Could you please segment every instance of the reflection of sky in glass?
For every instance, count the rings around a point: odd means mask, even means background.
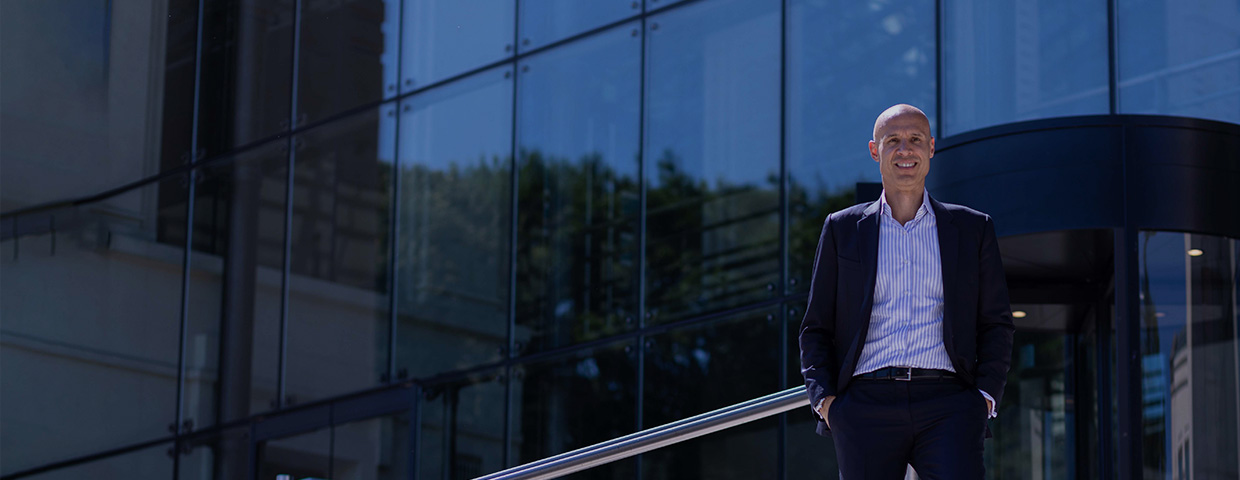
[[[513,36],[515,6],[513,0],[405,0],[403,44],[401,50],[402,60],[401,90],[405,91],[424,86],[510,56]]]
[[[984,0],[946,2],[944,13],[943,76],[944,136],[1002,123],[1069,115],[1104,114],[1109,111],[1107,52],[1107,14],[1105,2],[1082,2],[1075,0],[1044,0],[1036,2],[993,2]]]
[[[790,4],[788,32],[788,63],[787,142],[789,174],[793,183],[812,192],[834,193],[850,189],[859,181],[879,182],[879,169],[868,153],[874,119],[886,108],[899,103],[913,104],[927,113],[935,131],[934,2],[929,0],[890,3],[870,2],[815,2],[807,0],[795,0]]]
[[[679,160],[674,163],[679,171],[711,187],[745,185],[769,186],[768,176],[778,174],[779,32],[780,21],[777,1],[739,2],[717,2],[676,10],[650,20],[660,26],[648,32],[648,127],[647,178],[651,188],[659,188],[658,164],[669,153]]]
[[[631,23],[529,58],[521,63],[529,70],[520,72],[519,96],[520,149],[541,152],[546,158],[560,161],[579,162],[587,155],[601,153],[601,160],[621,176],[636,176],[638,147],[640,141],[638,111],[640,104],[640,39],[630,33],[641,24]]]
[[[1140,272],[1148,282],[1148,290],[1142,289],[1142,321],[1146,320],[1150,314],[1158,322],[1157,351],[1165,354],[1171,351],[1175,335],[1184,333],[1186,310],[1185,272],[1187,255],[1185,245],[1185,234],[1168,232],[1142,232],[1140,240],[1141,244]],[[1154,313],[1147,313],[1149,309],[1153,309]]]
[[[464,167],[506,159],[510,150],[512,81],[504,76],[512,70],[507,67],[500,67],[413,97],[402,104],[400,154],[401,164],[417,163],[434,169],[447,170],[453,166]],[[483,132],[503,132],[503,137],[487,137]]]
[[[1120,111],[1124,113],[1146,113],[1191,116],[1240,123],[1240,4],[1232,0],[1209,0],[1189,2],[1164,0],[1154,1],[1119,0],[1118,5],[1118,66]]]
[[[570,36],[596,28],[640,12],[641,2],[619,1],[542,0],[523,2],[520,6],[519,30],[522,41],[520,47],[521,51],[527,51]]]

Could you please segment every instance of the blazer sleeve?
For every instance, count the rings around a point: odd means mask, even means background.
[[[979,250],[979,287],[977,325],[977,386],[993,398],[997,407],[1001,400],[1010,366],[1014,330],[1009,295],[992,219],[986,215]]]
[[[828,216],[823,227],[815,257],[807,308],[799,330],[800,364],[810,401],[811,409],[826,397],[836,395],[838,368],[835,361],[835,319],[838,266],[832,218]]]

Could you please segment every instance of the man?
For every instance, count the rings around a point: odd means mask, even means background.
[[[910,464],[922,479],[982,479],[982,450],[987,418],[995,416],[1009,369],[1013,330],[1008,294],[991,217],[966,207],[937,202],[925,191],[925,180],[935,148],[927,116],[914,106],[901,104],[887,109],[877,118],[869,150],[880,169],[884,191],[879,200],[832,213],[825,221],[816,255],[808,306],[800,330],[801,367],[812,406],[819,418],[817,432],[834,438],[842,479],[901,479]]]

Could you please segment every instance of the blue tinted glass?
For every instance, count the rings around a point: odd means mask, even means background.
[[[1240,4],[1232,0],[1179,1],[1161,0],[1119,0],[1118,4],[1119,110],[1123,113],[1143,113],[1185,116],[1240,123]]]
[[[1240,291],[1240,242],[1230,238],[1174,232],[1143,231],[1140,235],[1140,342],[1142,377],[1142,465],[1150,478],[1234,478],[1240,474],[1234,453],[1240,449],[1240,398],[1237,378],[1240,316],[1233,296]]]
[[[683,327],[649,337],[645,347],[643,390],[643,428],[651,428],[776,392],[779,388],[779,316],[776,308],[768,308]],[[777,462],[777,420],[769,418],[645,454],[642,459],[644,478],[776,478]]]
[[[173,457],[167,454],[172,448],[171,442],[103,458],[22,478],[34,480],[75,480],[82,479],[117,480],[133,478],[147,478],[152,479],[171,478],[173,474]],[[6,453],[6,465],[11,457]]]
[[[419,479],[470,479],[504,469],[504,425],[507,420],[506,405],[506,380],[502,371],[493,370],[472,375],[465,379],[451,382],[429,385],[424,388],[424,398],[420,401],[417,469]]]
[[[520,24],[519,31],[521,38],[520,50],[524,51],[542,46],[567,37],[640,13],[642,0],[594,0],[590,1],[572,0],[533,0],[520,3]]]
[[[398,375],[422,376],[497,360],[507,344],[510,276],[511,156],[513,85],[510,68],[491,70],[410,98],[401,104],[399,158],[399,224],[397,251],[398,298],[397,354]]]
[[[200,150],[195,156],[210,156],[290,130],[292,75],[294,60],[294,0],[202,0],[203,15],[197,140]],[[193,62],[193,56],[184,60]]]
[[[281,139],[229,158],[220,159],[197,169],[196,178],[193,238],[190,259],[189,295],[184,416],[198,428],[208,427],[218,420],[232,421],[272,408],[276,399],[282,294],[280,286],[284,257],[288,139]]]
[[[549,359],[524,364],[516,368],[512,384],[513,396],[512,434],[511,451],[517,463],[527,463],[622,436],[633,432],[637,424],[637,344],[630,339],[605,346],[587,349]],[[610,464],[590,473],[593,478],[618,477],[623,465]]]
[[[400,0],[357,2],[304,2],[301,15],[298,74],[297,126],[308,122],[314,122],[344,110],[397,95]]]
[[[189,125],[193,103],[194,30],[197,7],[187,13],[184,0],[170,0],[141,5],[130,2],[64,0],[6,0],[0,3],[0,69],[3,73],[3,86],[0,90],[0,171],[0,211],[9,212],[23,207],[93,195],[157,173],[161,167],[179,167],[188,161]],[[151,14],[156,7],[167,16]]]
[[[648,20],[645,176],[647,187],[646,255],[648,304],[652,322],[663,322],[697,313],[771,298],[779,276],[780,3],[776,1],[727,1],[701,3],[672,10]]]
[[[0,259],[0,303],[3,307],[0,341],[0,449],[3,453],[2,474],[168,435],[168,425],[175,422],[179,349],[183,246],[185,241],[188,177],[182,174],[96,202],[13,218],[18,236]]]
[[[638,285],[640,187],[638,181],[640,130],[640,38],[637,24],[630,24],[523,60],[519,81],[519,148],[520,152],[517,275],[518,342],[538,350],[591,339],[634,327],[638,309]]]
[[[413,90],[513,55],[514,0],[404,0],[401,57],[401,92]]]
[[[814,253],[826,214],[854,204],[856,182],[880,182],[879,169],[867,151],[875,118],[885,109],[900,102],[915,105],[924,110],[932,122],[932,131],[937,131],[935,98],[934,1],[888,2],[830,2],[795,0],[789,4],[788,21],[787,127],[786,131],[789,214],[789,291],[808,291]]]
[[[387,372],[389,319],[389,227],[396,119],[394,105],[389,104],[315,128],[293,138],[295,156],[290,254],[289,258],[286,383],[287,403],[300,403],[372,386]]]
[[[983,0],[946,1],[943,24],[944,34],[943,57],[944,79],[942,136],[949,135],[998,124],[1049,117],[1109,113],[1106,3],[1071,0],[1051,0],[1036,2],[994,2]]]

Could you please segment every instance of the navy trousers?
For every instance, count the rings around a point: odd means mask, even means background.
[[[982,462],[983,443],[988,412],[985,399],[977,389],[953,379],[898,381],[886,380],[855,379],[844,392],[832,402],[827,413],[836,450],[842,480],[899,480],[904,478],[906,465],[911,465],[922,480],[982,480],[984,473]]]

